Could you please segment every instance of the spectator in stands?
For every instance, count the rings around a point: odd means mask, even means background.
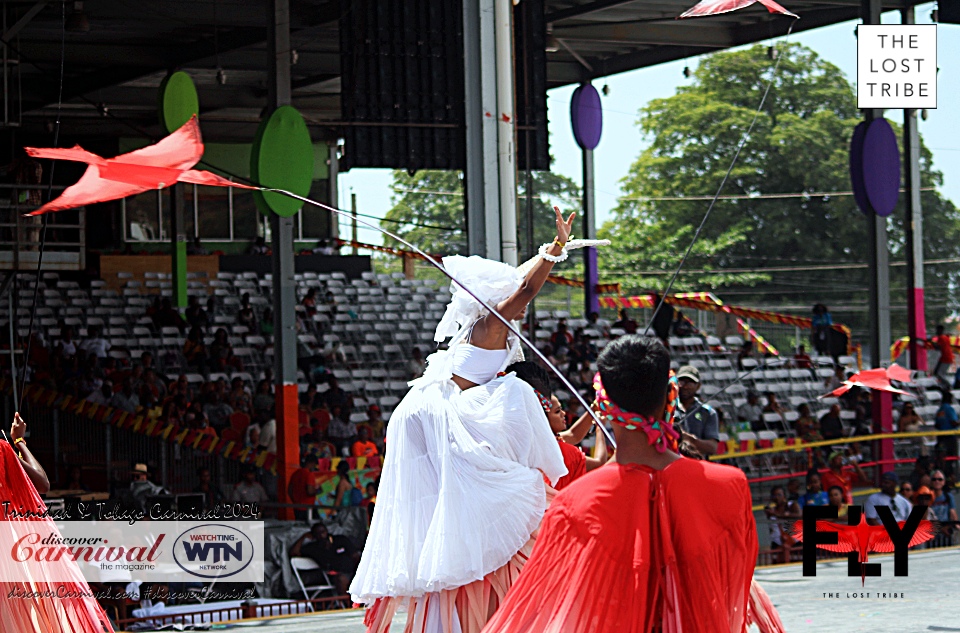
[[[909,480],[915,491],[923,485],[922,480],[925,477],[930,478],[930,457],[926,455],[922,455],[917,457],[914,463],[914,467],[909,476]]]
[[[263,503],[268,502],[269,498],[265,489],[257,480],[257,472],[255,467],[251,466],[245,466],[242,471],[242,480],[233,486],[232,495],[232,501],[242,503]]]
[[[117,408],[128,413],[135,413],[140,404],[139,399],[134,390],[131,379],[128,377],[123,382],[120,390],[113,395],[110,402],[110,406]]]
[[[231,390],[228,397],[227,404],[236,412],[241,412],[252,416],[253,408],[252,397],[244,386],[243,379],[239,377],[233,377],[231,384]]]
[[[797,350],[793,358],[793,363],[796,368],[809,370],[813,368],[812,360],[809,355],[805,351],[805,346],[801,344],[797,348]]]
[[[317,312],[316,307],[317,302],[316,297],[316,288],[310,288],[301,302],[305,309],[308,317],[312,317]]]
[[[205,329],[209,324],[209,316],[206,310],[201,305],[198,297],[194,295],[188,298],[188,306],[185,312],[185,316],[187,321],[192,328],[196,328]]]
[[[184,396],[188,402],[192,401],[194,396],[194,391],[190,384],[186,374],[180,374],[176,381],[172,382],[168,390],[168,394],[172,397],[179,394]]]
[[[180,425],[185,425],[189,407],[188,401],[185,395],[179,393],[166,401],[160,418],[169,424]]]
[[[636,321],[629,318],[628,313],[626,309],[621,309],[619,320],[613,324],[613,328],[616,328],[624,330],[626,334],[635,334],[638,328]],[[672,320],[671,308],[665,305],[661,312],[665,312]],[[654,329],[660,338],[665,341],[664,337],[659,335],[660,333],[655,322]],[[669,331],[669,325],[667,329]]]
[[[794,478],[789,478],[786,484],[786,488],[787,500],[790,501],[799,502],[800,496],[800,483],[798,479]]]
[[[210,469],[206,467],[201,467],[197,469],[198,484],[193,490],[194,493],[204,494],[204,509],[212,509],[225,501],[224,495],[218,487],[212,483],[212,478]]]
[[[346,415],[340,405],[334,405],[330,407],[331,415],[331,419],[327,429],[327,436],[329,441],[336,446],[338,453],[343,454],[349,450],[358,435],[357,427]]]
[[[422,353],[419,347],[413,347],[411,351],[411,358],[409,362],[409,372],[411,380],[422,376],[426,367],[426,363],[423,358]]]
[[[247,254],[254,255],[265,255],[269,254],[269,250],[265,243],[264,237],[258,235],[247,250]]]
[[[700,376],[697,367],[687,365],[679,368],[676,376],[679,384],[680,413],[678,425],[682,433],[682,438],[691,444],[702,454],[707,457],[716,453],[719,439],[719,422],[717,414],[713,407],[699,400],[697,396],[700,386]]]
[[[806,493],[799,498],[798,504],[801,508],[807,506],[825,506],[829,504],[829,497],[826,491],[822,490],[820,474],[815,470],[809,470],[806,476]]]
[[[939,351],[939,357],[932,374],[939,379],[943,385],[948,385],[948,372],[950,368],[954,363],[954,355],[951,343],[951,337],[945,333],[945,329],[943,325],[936,325],[936,335],[929,342],[928,346]]]
[[[686,337],[698,334],[696,328],[692,326],[680,310],[674,310],[674,319],[671,328],[673,335],[679,337]]]
[[[237,316],[239,325],[247,327],[251,334],[257,334],[259,330],[255,312],[251,305],[249,292],[242,295],[240,309]]]
[[[864,514],[868,523],[872,525],[881,525],[877,507],[886,506],[890,508],[894,517],[898,522],[907,520],[912,509],[910,502],[896,492],[899,479],[895,472],[887,471],[882,474],[880,484],[881,490],[869,496],[864,507]]]
[[[925,423],[916,411],[913,403],[907,402],[903,406],[898,425],[900,432],[910,433],[919,431]]]
[[[218,433],[230,425],[230,417],[234,412],[231,406],[222,400],[220,392],[216,390],[213,390],[207,394],[204,412],[209,420],[211,425]]]
[[[104,359],[108,356],[108,352],[111,348],[111,344],[101,336],[103,329],[99,326],[90,326],[88,329],[88,338],[80,344],[80,349],[85,352],[90,356],[96,357],[98,359]]]
[[[846,378],[845,369],[841,366],[836,366],[834,369],[834,374],[824,381],[824,385],[827,390],[831,392],[843,385]]]
[[[154,369],[144,369],[143,381],[139,395],[141,405],[147,408],[153,408],[160,405],[166,397],[167,391],[163,383],[157,379],[156,373]]]
[[[367,508],[368,516],[368,525],[372,521],[373,513],[375,508],[378,486],[377,482],[369,482],[365,488],[365,496],[360,506]]]
[[[338,480],[334,490],[331,494],[333,498],[333,505],[338,508],[342,507],[359,505],[362,502],[363,494],[352,482],[349,475],[350,465],[346,459],[341,459],[337,465]]]
[[[147,465],[143,463],[136,463],[131,472],[131,476],[132,480],[128,490],[128,500],[137,508],[145,512],[148,497],[158,495],[164,492],[163,487],[154,483],[149,480],[149,471]]]
[[[953,396],[949,390],[943,388],[941,404],[935,416],[935,430],[940,431],[953,431],[960,427],[960,421],[956,410],[953,406]],[[958,457],[958,440],[956,435],[937,436],[936,454],[941,458]],[[954,461],[945,461],[944,469],[948,475],[953,475]]]
[[[382,449],[382,443],[385,436],[386,424],[382,416],[381,408],[375,404],[370,404],[367,411],[368,420],[366,424],[370,427],[373,441]]]
[[[113,396],[113,388],[111,382],[103,382],[100,387],[91,391],[84,399],[87,402],[98,405],[105,406],[109,405]]]
[[[315,505],[317,500],[316,496],[318,492],[317,480],[318,460],[312,456],[306,455],[301,458],[301,467],[292,474],[288,486],[288,494],[292,503],[302,505]],[[307,521],[308,509],[294,509],[294,519],[301,521]]]
[[[788,501],[783,486],[778,485],[771,488],[771,501],[764,509],[769,526],[770,541],[774,559],[777,560],[777,552],[779,552],[779,562],[785,563],[790,562],[793,540],[789,536],[792,522],[801,516],[801,508],[797,503]]]
[[[371,433],[370,428],[366,425],[361,425],[357,430],[357,440],[352,444],[351,453],[352,457],[371,457],[378,456],[379,452],[377,446],[371,439]]]
[[[812,415],[808,404],[804,403],[797,408],[799,416],[795,422],[794,427],[798,437],[806,442],[822,441],[824,439],[820,431],[820,422]]]
[[[828,464],[829,470],[821,476],[822,486],[828,489],[834,486],[840,486],[844,491],[845,499],[845,503],[850,504],[853,502],[852,493],[854,483],[868,481],[862,470],[858,462],[852,462],[853,472],[844,470],[844,456],[842,452],[838,451],[833,451],[828,458]]]
[[[276,419],[272,412],[268,419],[261,426],[260,433],[259,446],[264,449],[269,453],[277,453],[276,424]]]
[[[251,422],[246,429],[245,440],[245,448],[260,448],[260,433],[261,427],[258,422]]]
[[[830,350],[829,341],[829,331],[832,325],[832,317],[825,305],[821,304],[815,304],[812,310],[813,314],[812,319],[812,335],[814,347],[820,355],[828,355]]]
[[[785,410],[774,392],[767,392],[765,395],[767,402],[763,409],[763,414],[770,413],[777,414],[785,423]]]
[[[223,328],[218,328],[215,334],[214,340],[210,347],[210,361],[213,368],[221,372],[226,371],[229,366],[238,371],[243,371],[243,364],[234,354],[233,348],[229,341],[227,331]]]
[[[194,256],[209,255],[209,253],[203,245],[199,236],[195,236],[192,242],[187,245],[187,255]]]
[[[826,440],[838,439],[844,437],[844,431],[840,414],[841,412],[839,404],[835,404],[830,407],[829,412],[822,416],[819,423],[822,437]]]
[[[63,357],[72,357],[76,355],[77,351],[77,342],[73,339],[74,332],[73,327],[69,325],[61,325],[61,336],[56,345],[56,349]]]
[[[932,506],[934,496],[932,490],[926,486],[922,486],[914,494],[911,501],[913,506],[925,507],[928,510],[923,518],[932,521],[937,521],[936,515],[931,506]],[[925,549],[933,545],[936,541],[933,543],[926,543],[919,546],[919,549]]]
[[[952,534],[956,526],[945,522],[958,522],[958,513],[954,495],[945,489],[946,478],[943,470],[934,470],[930,475],[933,500],[930,506],[936,516],[936,520],[941,522],[941,532],[933,543],[938,546],[952,544]]]
[[[160,309],[152,316],[155,327],[158,329],[165,327],[175,327],[182,331],[186,329],[187,323],[173,307],[170,298],[164,297],[161,302]]]
[[[202,434],[217,437],[217,432],[210,426],[209,421],[203,410],[202,404],[198,399],[189,404],[187,413],[185,417],[186,423],[192,430],[198,431]]]
[[[753,390],[747,393],[747,402],[741,405],[737,410],[737,414],[740,421],[750,423],[751,427],[754,431],[764,430],[762,423],[762,407],[759,403],[759,394]]]
[[[568,331],[565,319],[560,319],[557,324],[555,332],[551,335],[550,342],[554,349],[558,354],[562,350],[566,350],[573,344],[574,338],[572,334]]]
[[[204,341],[203,332],[199,326],[194,325],[190,330],[184,344],[183,351],[183,356],[187,363],[188,367],[196,368],[200,373],[207,374],[208,352]]]
[[[348,416],[352,403],[352,399],[349,393],[342,389],[337,378],[333,376],[328,379],[329,388],[324,394],[324,400],[332,413],[335,406],[339,406],[343,411],[343,415]]]
[[[833,486],[828,489],[829,505],[836,507],[838,510],[838,523],[846,523],[846,518],[848,506],[846,502],[846,495],[844,489],[839,486]]]
[[[905,481],[900,484],[899,494],[912,503],[914,502],[913,495],[913,489],[912,485],[909,481]]]
[[[274,333],[274,322],[272,308],[268,308],[264,310],[262,318],[259,323],[259,330],[261,335],[265,337],[271,337]]]
[[[255,414],[271,414],[275,408],[275,399],[271,391],[271,383],[266,380],[262,380],[258,383],[256,393],[252,400],[252,406]]]
[[[610,322],[604,319],[601,319],[598,312],[592,311],[587,316],[587,328],[595,330],[601,333],[601,335],[605,337],[609,336]]]
[[[299,395],[299,399],[301,408],[309,413],[319,407],[322,401],[320,394],[317,393],[317,387],[315,383],[310,383],[306,391]]]
[[[62,490],[79,491],[89,492],[89,487],[82,481],[82,468],[78,465],[69,466],[68,478],[60,487]]]
[[[748,339],[743,344],[737,354],[737,366],[741,371],[745,370],[743,361],[749,358],[753,359],[753,341]]]
[[[338,594],[346,594],[353,576],[356,571],[360,558],[360,554],[347,537],[341,535],[331,536],[323,523],[318,522],[292,546],[289,553],[291,557],[303,556],[314,560],[323,573],[336,572],[331,580],[337,584]],[[315,584],[321,580],[310,579],[309,583],[305,579],[304,584]]]

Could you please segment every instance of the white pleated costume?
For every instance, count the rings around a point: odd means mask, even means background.
[[[517,338],[511,334],[506,350],[484,350],[468,344],[473,325],[487,312],[469,295],[453,283],[453,296],[434,338],[440,342],[453,334],[448,349],[430,355],[425,375],[411,383],[412,388],[393,412],[387,430],[385,459],[371,528],[350,592],[355,603],[370,604],[382,597],[418,597],[467,585],[504,566],[523,547],[538,526],[546,507],[544,475],[553,484],[567,472],[558,446],[534,390],[513,374],[497,377],[510,363],[523,358]],[[492,307],[518,290],[524,273],[507,265],[476,257],[444,257],[444,267]],[[450,378],[456,374],[480,385],[463,391]]]

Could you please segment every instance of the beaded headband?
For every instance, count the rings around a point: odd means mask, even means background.
[[[676,451],[680,437],[679,433],[673,428],[671,407],[674,403],[674,398],[668,395],[668,402],[667,421],[658,420],[652,416],[648,417],[635,413],[625,411],[610,399],[602,384],[600,373],[596,372],[593,383],[601,416],[607,420],[615,423],[630,431],[641,430],[645,432],[650,443],[662,454],[668,447]],[[673,391],[675,380],[671,379],[671,395]]]

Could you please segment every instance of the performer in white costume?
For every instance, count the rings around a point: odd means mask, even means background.
[[[452,299],[434,337],[439,342],[453,335],[447,349],[429,356],[427,370],[394,411],[387,429],[385,458],[374,519],[350,592],[355,602],[368,605],[367,631],[385,632],[398,608],[408,609],[407,631],[418,633],[479,631],[512,583],[529,552],[524,549],[546,509],[546,479],[552,484],[567,472],[561,455],[535,391],[513,374],[498,376],[508,365],[522,357],[518,339],[472,297],[454,283]],[[540,256],[520,269],[477,257],[447,257],[442,261],[447,271],[510,321],[521,319],[527,306],[544,284],[554,263],[565,259],[574,213],[566,220],[556,211],[557,239],[540,249]]]

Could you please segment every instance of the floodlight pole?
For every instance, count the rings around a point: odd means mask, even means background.
[[[595,190],[594,157],[594,149],[582,149],[582,174],[583,178],[582,223],[583,232],[582,237],[586,239],[596,239],[596,213]],[[596,247],[586,247],[584,251],[584,319],[594,312],[599,313],[599,301],[597,289],[599,278]]]
[[[904,109],[903,148],[905,171],[906,214],[904,221],[907,271],[907,303],[908,317],[909,357],[910,369],[928,371],[928,359],[923,340],[926,336],[925,315],[923,237],[923,224],[920,189],[921,185],[919,160],[920,154],[920,147],[917,114],[917,109]],[[907,25],[915,24],[915,7],[901,9],[902,24]]]
[[[867,218],[869,282],[869,339],[871,350],[871,367],[876,369],[890,363],[890,338],[889,269],[886,218],[871,212]],[[872,419],[875,433],[892,433],[893,428],[892,413],[892,393],[880,390],[872,390]],[[881,0],[861,0],[861,16],[864,25],[877,25],[881,23]],[[893,467],[893,443],[890,439],[875,441],[874,457],[879,461],[888,463]],[[865,109],[864,113],[867,123],[883,117],[883,109]],[[875,469],[875,480],[878,485],[884,466]]]
[[[174,306],[181,310],[187,308],[187,248],[185,230],[183,190],[184,184],[175,184],[170,187],[171,208],[170,217],[171,261],[172,301]]]
[[[296,294],[293,235],[294,217],[283,217],[271,212],[274,331],[275,387],[277,498],[279,503],[290,503],[287,491],[290,476],[300,465],[298,430],[297,347],[296,320],[295,314]],[[268,105],[270,111],[291,103],[291,74],[290,19],[289,0],[271,0],[268,21]],[[292,519],[294,513],[288,508],[280,508],[277,518]]]

